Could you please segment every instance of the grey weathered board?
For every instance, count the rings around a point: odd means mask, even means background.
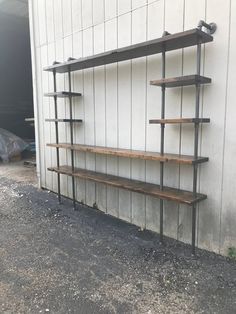
[[[193,123],[209,123],[210,121],[210,119],[208,118],[175,118],[171,119],[150,119],[149,122],[151,124],[176,124]]]
[[[151,85],[169,88],[178,87],[187,86],[199,84],[207,84],[211,83],[211,78],[206,77],[198,75],[187,75],[185,76],[175,77],[171,78],[167,78],[156,80],[152,80],[150,83]]]
[[[160,53],[163,51],[169,51],[182,48],[189,47],[195,45],[199,42],[203,43],[210,42],[214,39],[212,36],[198,29],[189,30],[171,35],[164,36],[160,38],[152,40],[122,48],[98,54],[88,57],[77,59],[63,63],[56,64],[51,66],[45,67],[44,70],[53,72],[54,71],[58,73],[64,73],[70,71],[75,71],[79,70],[103,65],[141,57],[155,54]]]

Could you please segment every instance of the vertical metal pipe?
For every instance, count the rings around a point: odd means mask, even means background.
[[[192,207],[192,254],[195,254],[196,231],[196,207],[195,203]],[[194,158],[197,159],[198,157],[198,152],[199,132],[199,123],[195,123],[194,134]],[[195,114],[195,118],[199,118],[200,97],[200,85],[198,82],[196,85],[196,95]],[[196,196],[197,190],[197,184],[198,166],[196,163],[193,167],[193,195]],[[201,43],[198,43],[197,48],[197,75],[200,75],[201,71]]]
[[[164,202],[161,198],[160,201],[160,241],[163,242],[163,230],[164,212]],[[161,112],[161,119],[164,119],[165,117],[165,85],[162,85],[162,93]],[[163,156],[164,152],[164,138],[165,124],[161,124],[161,135],[160,152]],[[164,162],[160,162],[160,189],[163,190],[164,178]],[[164,50],[162,53],[162,78],[165,78],[166,66],[166,54]]]
[[[60,173],[58,173],[57,176],[58,194],[58,200],[60,204],[61,202],[61,198],[60,181]],[[57,96],[54,96],[54,105],[55,115],[55,119],[58,119],[57,101]],[[59,142],[58,127],[58,123],[59,122],[55,121],[55,128],[56,140],[56,144],[60,143]],[[57,90],[56,77],[56,71],[53,71],[54,87],[54,92],[58,91]],[[59,153],[59,149],[57,146],[56,150],[57,166],[58,169],[60,166]]]
[[[74,209],[76,209],[76,205],[75,188],[75,179],[73,175],[74,169],[74,151],[75,150],[71,149],[71,158],[72,176],[72,189],[73,205]],[[69,99],[70,115],[70,131],[71,147],[74,143],[73,134],[73,124],[72,120],[73,118],[72,105],[73,105],[72,101],[72,97],[73,96],[69,95]],[[71,85],[71,73],[70,68],[68,72],[69,86],[69,92],[71,93],[72,90]]]

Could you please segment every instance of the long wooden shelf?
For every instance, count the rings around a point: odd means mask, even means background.
[[[148,41],[134,45],[130,46],[83,58],[68,61],[68,62],[54,64],[54,65],[44,68],[45,71],[54,71],[58,73],[64,73],[70,71],[75,71],[79,70],[103,65],[141,57],[155,54],[160,53],[164,51],[169,51],[179,49],[196,45],[200,42],[201,43],[205,43],[213,41],[213,37],[205,32],[198,29],[193,29],[171,35],[167,35],[157,39]]]
[[[149,120],[149,123],[152,124],[177,124],[194,123],[209,123],[210,121],[210,119],[208,118],[178,118],[176,119],[153,119]]]
[[[83,169],[75,168],[73,173],[71,167],[67,166],[63,166],[59,167],[51,167],[47,170],[62,174],[92,181],[131,191],[151,196],[157,198],[165,200],[173,201],[189,205],[192,205],[201,201],[207,198],[207,196],[203,194],[198,194],[194,197],[193,193],[191,192],[174,188],[166,187],[162,190],[160,190],[160,186],[158,185],[147,183],[141,181],[124,178],[105,174]]]
[[[187,86],[199,84],[207,84],[211,83],[211,78],[206,77],[198,75],[188,75],[186,76],[185,76],[169,78],[162,79],[150,81],[150,83],[151,85],[169,88]]]
[[[114,148],[108,147],[95,146],[76,144],[72,145],[67,143],[61,143],[57,144],[51,143],[46,145],[50,147],[69,149],[76,151],[96,153],[97,154],[117,156],[120,157],[133,158],[145,160],[149,160],[182,164],[192,165],[201,163],[206,162],[209,160],[207,157],[199,157],[196,159],[192,156],[187,155],[171,154],[166,154],[162,155],[156,152],[150,152],[134,150]]]
[[[46,122],[68,122],[77,123],[81,123],[84,121],[81,119],[70,119],[64,118],[66,119],[45,119]]]
[[[72,92],[62,91],[60,92],[55,92],[45,93],[44,96],[47,97],[56,97],[60,98],[73,97],[79,97],[83,95],[80,93]]]

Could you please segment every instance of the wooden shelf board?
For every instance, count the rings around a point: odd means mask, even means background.
[[[59,98],[74,97],[78,97],[82,95],[81,93],[70,92],[62,91],[60,92],[55,92],[45,93],[44,96],[47,97],[55,97],[55,96]]]
[[[207,196],[202,194],[197,194],[195,198],[192,192],[182,190],[173,188],[165,187],[162,191],[158,185],[147,183],[141,181],[128,179],[96,172],[88,170],[75,168],[72,174],[72,168],[68,166],[61,166],[60,168],[52,167],[48,168],[49,171],[53,171],[58,173],[75,177],[92,181],[127,190],[151,196],[157,198],[165,200],[173,201],[189,205],[192,205],[207,198]]]
[[[107,147],[95,146],[75,144],[73,145],[66,143],[61,143],[57,144],[51,143],[53,144],[47,144],[47,146],[52,147],[70,149],[72,149],[76,151],[96,153],[96,154],[109,155],[121,157],[132,158],[147,160],[152,160],[157,161],[191,165],[206,162],[209,160],[207,157],[199,157],[195,160],[193,156],[186,155],[172,154],[166,154],[162,155],[156,152],[149,152],[134,150],[123,149]]]
[[[64,73],[69,71],[75,71],[79,70],[103,65],[141,57],[155,54],[160,53],[164,51],[169,51],[197,45],[198,42],[205,43],[213,41],[213,37],[205,32],[196,28],[190,30],[165,36],[160,38],[144,42],[126,47],[82,58],[73,60],[63,63],[61,63],[46,67],[44,70],[53,72],[54,71],[58,73]]]
[[[158,80],[154,80],[150,82],[151,85],[169,88],[177,87],[194,85],[199,84],[207,84],[211,83],[211,79],[210,78],[198,75],[188,75],[186,76],[177,77],[171,78],[167,78]]]
[[[81,119],[45,119],[46,122],[68,122],[77,123],[81,123],[84,121]]]
[[[189,123],[209,123],[210,121],[210,119],[208,118],[178,118],[176,119],[153,119],[149,120],[149,123],[152,124],[172,124]]]

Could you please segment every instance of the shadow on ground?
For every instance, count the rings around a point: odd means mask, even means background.
[[[236,263],[226,258],[210,253],[198,250],[196,258],[191,256],[189,247],[167,238],[165,247],[158,243],[158,236],[150,232],[140,232],[136,227],[108,216],[94,209],[80,206],[77,212],[72,211],[71,201],[64,200],[63,205],[58,206],[55,194],[38,190],[30,184],[20,183],[1,177],[0,182],[0,309],[1,313],[123,313],[226,313],[236,313]]]

